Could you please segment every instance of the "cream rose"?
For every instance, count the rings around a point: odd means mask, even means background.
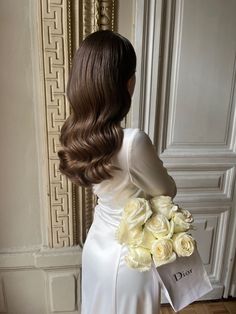
[[[193,237],[188,234],[184,232],[180,233],[174,234],[172,238],[173,242],[173,246],[174,250],[177,254],[179,257],[188,256],[192,255],[194,251],[195,247],[195,241]]]
[[[142,235],[142,240],[140,244],[140,246],[145,247],[143,248],[151,249],[153,243],[156,239],[150,231],[145,227],[144,227]]]
[[[156,267],[169,263],[173,262],[176,258],[176,255],[173,249],[172,241],[169,239],[159,239],[154,242],[152,246],[151,252],[153,256],[153,260]]]
[[[169,221],[164,215],[160,214],[155,214],[146,222],[145,227],[158,239],[165,237],[163,238],[171,238],[173,234],[174,230],[174,225],[173,221]]]
[[[116,234],[116,238],[120,244],[124,244],[136,247],[137,246],[138,246],[142,243],[143,237],[143,230],[142,226],[138,226],[131,229],[129,227],[127,223],[122,219],[117,230]]]
[[[150,205],[148,201],[142,198],[134,198],[129,200],[124,209],[123,218],[126,222],[130,228],[141,226],[145,223],[152,214],[152,211]]]
[[[159,214],[163,214],[165,216],[169,219],[173,216],[173,213],[177,211],[179,207],[172,202],[172,198],[169,196],[156,196],[150,200],[152,210],[157,213]]]
[[[126,264],[131,268],[141,271],[145,271],[150,269],[153,261],[156,267],[173,262],[179,256],[189,256],[193,254],[195,247],[195,241],[186,231],[192,228],[193,217],[189,211],[174,204],[170,196],[157,196],[148,201],[143,198],[133,198],[128,201],[124,208],[123,214],[115,236],[120,244],[125,244],[129,250],[125,260]]]
[[[150,252],[146,249],[141,247],[136,247],[138,248],[129,248],[129,253],[126,257],[125,255],[125,261],[127,265],[131,268],[136,269],[140,271],[146,271],[150,269],[151,267],[152,260]]]
[[[193,219],[189,211],[181,209],[180,211],[174,213],[172,219],[174,223],[174,233],[177,233],[186,231],[190,229],[191,227],[191,221],[192,223]]]
[[[179,208],[178,212],[182,213],[182,214],[184,218],[185,222],[192,223],[194,220],[192,215],[188,210],[181,208]]]
[[[125,243],[132,247],[136,247],[140,245],[141,245],[143,238],[143,230],[142,226],[137,226],[139,227],[135,227],[129,230],[126,242]]]

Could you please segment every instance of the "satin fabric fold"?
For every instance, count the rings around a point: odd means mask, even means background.
[[[82,264],[87,266],[82,268],[82,314],[104,314],[108,313],[115,314],[157,314],[159,310],[159,295],[160,291],[159,284],[153,274],[155,270],[154,266],[150,271],[142,272],[128,268],[124,259],[127,253],[127,247],[118,243],[115,236],[117,224],[112,224],[107,220],[102,220],[105,216],[97,205],[95,213],[94,220],[89,232],[86,242],[83,249]]]

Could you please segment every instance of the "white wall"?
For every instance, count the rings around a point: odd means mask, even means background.
[[[36,1],[24,0],[19,1],[9,0],[0,1],[0,38],[1,42],[0,57],[0,131],[1,153],[0,174],[1,172],[0,190],[0,312],[9,313],[44,313],[46,300],[44,293],[44,276],[40,270],[33,269],[33,259],[30,253],[36,250],[42,243],[41,225],[40,184],[37,136],[35,110],[36,106],[34,78],[34,62],[38,68],[39,62],[32,49],[35,44],[31,41],[37,39],[31,35],[34,29],[31,18],[36,19],[36,16],[32,17],[31,3],[35,5]]]
[[[31,46],[31,29],[29,9],[30,0],[24,0],[18,1],[11,0],[0,2],[0,37],[1,41],[0,58],[0,66],[1,70],[0,81],[0,117],[1,121],[0,126],[1,158],[0,169],[1,173],[0,190],[0,208],[1,212],[0,243],[1,250],[13,248],[36,246],[41,243],[40,220],[39,181],[35,121],[34,110],[35,104],[34,95],[33,72],[32,63],[38,60],[33,60],[33,56]]]

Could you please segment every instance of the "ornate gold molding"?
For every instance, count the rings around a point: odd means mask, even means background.
[[[66,87],[70,65],[72,59],[73,47],[77,48],[79,42],[89,34],[100,29],[108,29],[115,30],[115,0],[100,1],[96,0],[41,0],[41,19],[42,35],[43,61],[43,77],[45,100],[46,123],[48,156],[47,155],[48,165],[49,198],[48,219],[48,225],[49,247],[64,247],[78,244],[82,247],[86,237],[87,232],[92,222],[93,211],[96,201],[91,189],[83,188],[74,186],[66,177],[61,174],[58,167],[59,163],[57,153],[60,148],[59,138],[61,127],[70,113],[70,109],[66,96]]]
[[[116,23],[115,14],[115,0],[110,1],[108,0],[103,0],[105,1],[100,1],[100,16],[99,23],[100,29],[104,30],[109,29],[114,31],[115,29],[115,21]]]
[[[83,7],[82,13],[83,27],[82,25],[83,35],[83,39],[88,35],[98,30],[99,30],[99,1],[97,0],[92,0],[94,1],[88,0],[83,0],[82,3],[82,9]]]
[[[116,28],[116,17],[115,19],[116,13],[115,15],[116,5],[114,5],[118,2],[114,0],[103,0],[105,1],[97,0],[84,0],[82,1],[83,13],[83,37],[84,39],[87,35],[100,29],[104,30],[109,29],[114,31]]]

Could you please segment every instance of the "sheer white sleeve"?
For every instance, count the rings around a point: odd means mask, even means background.
[[[138,131],[135,135],[130,147],[128,155],[128,159],[130,176],[131,180],[136,186],[140,188],[146,193],[152,196],[165,195],[170,195],[173,199],[177,191],[175,182],[172,177],[168,174],[167,170],[163,165],[163,163],[156,153],[154,146],[151,141],[149,137],[146,133],[142,131]]]

